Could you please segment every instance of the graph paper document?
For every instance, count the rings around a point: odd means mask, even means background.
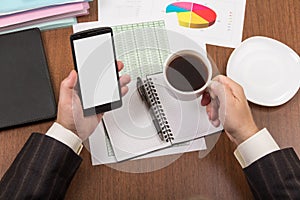
[[[152,21],[142,23],[122,25],[112,27],[114,33],[115,43],[116,49],[117,59],[122,61],[126,67],[122,70],[121,74],[129,74],[133,80],[139,76],[144,77],[149,74],[157,73],[162,71],[163,64],[170,52],[169,41],[165,30],[165,26],[164,21]]]

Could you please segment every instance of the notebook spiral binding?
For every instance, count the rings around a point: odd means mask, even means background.
[[[171,141],[170,142],[174,140],[174,136],[173,135],[169,124],[165,113],[164,112],[162,105],[159,99],[158,92],[157,94],[156,90],[153,80],[152,82],[152,78],[148,78],[144,81],[145,89],[146,91],[148,96],[151,101],[151,106],[153,107],[155,114],[155,115],[159,122],[160,128],[161,128],[164,139],[167,142]]]

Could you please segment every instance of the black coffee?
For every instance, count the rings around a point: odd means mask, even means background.
[[[194,55],[190,54],[184,54],[173,59],[167,67],[166,74],[168,80],[171,85],[178,90],[186,92],[194,91],[199,89],[203,87],[207,81],[208,77],[208,73],[207,68],[204,62],[198,57]]]

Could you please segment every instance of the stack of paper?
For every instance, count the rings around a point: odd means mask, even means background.
[[[86,15],[89,13],[89,5],[88,0],[53,0],[35,1],[31,1],[15,0],[13,4],[8,0],[0,0],[0,33],[9,32],[25,29],[33,27],[37,27],[42,30],[65,27],[75,24],[77,22],[76,18],[77,16]]]

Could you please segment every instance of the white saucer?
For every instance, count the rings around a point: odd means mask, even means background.
[[[259,105],[270,106],[276,106],[284,104],[292,98],[297,92],[300,86],[300,60],[299,55],[292,50],[292,49],[280,42],[266,37],[256,36],[243,41],[241,45],[232,52],[227,65],[227,76],[240,84],[244,88],[245,94],[248,100]]]

